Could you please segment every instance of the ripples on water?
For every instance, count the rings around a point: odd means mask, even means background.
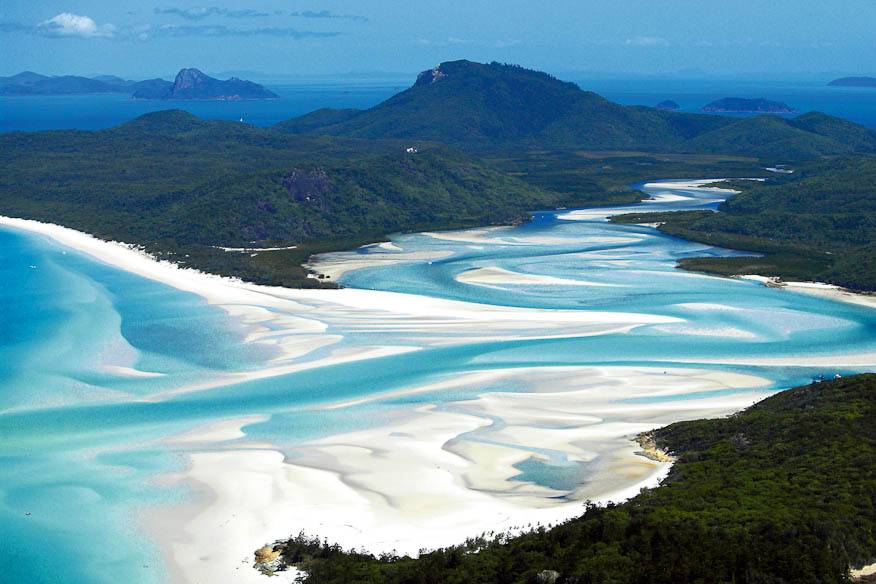
[[[456,402],[491,391],[527,391],[526,381],[511,374],[497,381],[391,397],[340,409],[314,409],[317,405],[418,386],[481,370],[571,366],[698,367],[758,375],[771,381],[773,391],[820,376],[875,367],[831,367],[831,355],[876,353],[876,311],[767,287],[749,281],[721,279],[675,270],[675,262],[682,257],[738,254],[664,236],[649,227],[609,224],[604,217],[623,208],[590,211],[538,212],[526,226],[395,237],[396,248],[372,246],[323,258],[333,264],[381,259],[379,266],[347,272],[340,280],[346,286],[521,308],[627,312],[671,317],[627,332],[555,339],[491,340],[431,347],[419,352],[343,364],[151,401],[142,400],[208,377],[257,369],[276,356],[276,349],[244,341],[246,325],[195,296],[116,270],[33,236],[0,229],[0,457],[0,520],[5,528],[0,568],[11,581],[50,582],[62,565],[66,582],[161,582],[164,577],[156,548],[143,535],[136,510],[186,499],[185,487],[158,487],[155,479],[185,464],[182,449],[168,447],[161,439],[211,420],[265,413],[268,418],[247,428],[248,439],[272,443],[292,456],[302,441],[383,424],[417,404],[438,403],[452,412]],[[517,480],[569,492],[588,479],[589,466],[570,463],[560,451],[535,449],[540,456],[519,464]],[[652,210],[715,208],[721,192],[650,185],[647,189],[658,201],[643,205]],[[343,326],[339,318],[327,332],[344,335],[343,347],[410,343],[396,332]],[[119,366],[157,374],[149,377],[121,376]],[[436,259],[394,262],[413,252]],[[680,398],[654,394],[636,403]],[[490,441],[490,434],[478,433],[471,439]],[[737,391],[726,387],[710,397]]]

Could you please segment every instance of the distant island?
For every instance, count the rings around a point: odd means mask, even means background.
[[[231,100],[274,99],[280,97],[257,83],[232,77],[227,80],[220,80],[209,76],[194,68],[185,68],[178,73],[173,83],[166,82],[147,87],[143,85],[132,94],[133,99],[187,100]]]
[[[829,86],[854,87],[865,87],[876,88],[876,77],[858,76],[851,77],[845,77],[836,79],[826,84]]]
[[[16,96],[49,95],[81,95],[115,93],[125,93],[136,99],[185,100],[232,100],[271,99],[279,97],[260,85],[250,81],[233,78],[224,81],[210,77],[197,69],[187,68],[180,71],[173,82],[158,78],[140,81],[126,80],[116,76],[104,75],[91,78],[71,75],[59,76],[47,76],[27,71],[8,77],[0,77],[0,95]]]
[[[760,98],[755,99],[737,98],[724,98],[711,102],[702,108],[702,112],[715,113],[796,113],[796,110],[783,102],[772,101]]]
[[[664,100],[657,104],[656,108],[660,110],[671,111],[675,111],[681,108],[678,103],[672,100]]]
[[[109,93],[130,93],[136,89],[138,82],[125,80],[114,76],[100,76],[92,78],[68,75],[60,76],[47,76],[29,71],[25,71],[16,75],[5,77],[0,77],[0,95],[75,95]]]

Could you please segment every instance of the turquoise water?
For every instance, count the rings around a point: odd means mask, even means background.
[[[246,427],[247,440],[269,441],[292,457],[300,441],[385,423],[413,405],[430,402],[453,409],[453,402],[492,390],[523,390],[507,383],[394,397],[342,409],[316,410],[320,404],[396,390],[483,368],[611,364],[714,368],[755,374],[771,380],[776,390],[818,377],[876,369],[876,365],[851,369],[829,365],[833,353],[876,353],[876,310],[766,287],[752,282],[713,278],[675,270],[676,259],[695,255],[736,253],[662,236],[651,227],[612,225],[603,216],[618,209],[583,215],[549,211],[537,213],[530,224],[476,234],[404,235],[393,239],[403,252],[371,247],[337,255],[343,258],[425,251],[442,257],[350,271],[341,280],[347,287],[386,290],[506,306],[642,313],[675,317],[684,322],[642,326],[629,332],[574,338],[473,342],[342,364],[177,395],[166,393],[205,379],[262,368],[278,355],[271,346],[245,341],[248,326],[196,296],[118,270],[33,235],[0,228],[0,526],[0,574],[9,582],[54,582],[62,565],[64,583],[163,582],[167,577],[158,549],[143,526],[146,510],[191,499],[187,488],[162,486],[160,476],[185,466],[185,450],[161,440],[213,420],[260,414],[268,420]],[[565,462],[561,453],[550,453],[547,461],[533,459],[519,465],[520,479],[564,490],[586,479],[586,468]],[[456,278],[477,268],[500,268],[509,272],[590,282],[588,286],[530,283],[462,283]],[[716,206],[713,191],[673,190],[678,199],[644,205],[655,210]],[[328,332],[344,335],[343,346],[393,344],[395,332],[343,330],[332,324]],[[162,375],[137,379],[121,375],[112,367],[127,367]],[[790,364],[745,364],[765,358],[783,358]],[[816,358],[826,358],[826,364],[809,365]]]

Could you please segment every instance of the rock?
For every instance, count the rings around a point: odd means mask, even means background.
[[[267,545],[255,551],[254,555],[255,559],[254,568],[267,575],[272,575],[277,572],[285,570],[286,566],[281,556],[282,548],[273,546]]]
[[[416,79],[415,85],[428,85],[437,82],[446,76],[439,65],[432,69],[421,72]]]
[[[318,167],[311,169],[295,169],[291,171],[282,178],[282,185],[297,202],[317,204],[324,212],[330,208],[326,195],[332,191],[332,183],[327,173]]]
[[[560,575],[558,571],[552,570],[543,570],[536,575],[536,581],[540,584],[555,584],[558,579]]]

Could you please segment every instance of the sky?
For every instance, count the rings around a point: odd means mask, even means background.
[[[305,0],[0,0],[0,76],[30,70],[46,74],[116,74],[127,78],[172,77],[181,67],[197,67],[209,73],[246,72],[291,77],[371,72],[414,73],[446,60],[462,59],[516,63],[561,75],[576,72],[624,75],[663,75],[676,74],[734,76],[773,73],[780,77],[856,74],[876,75],[876,0],[719,0],[614,0],[610,1],[574,0]]]

